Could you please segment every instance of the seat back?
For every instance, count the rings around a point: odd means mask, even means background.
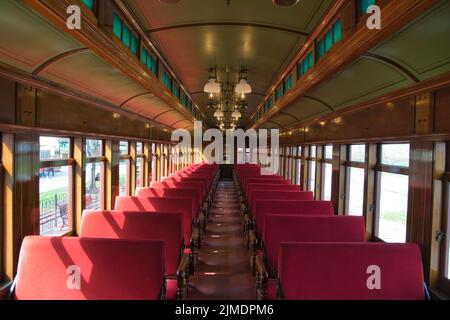
[[[260,237],[265,227],[265,217],[270,214],[295,215],[324,215],[329,216],[334,215],[333,203],[330,201],[308,201],[286,200],[258,200],[256,202],[254,214],[255,214],[254,219],[256,223],[257,231]]]
[[[160,240],[165,242],[166,261],[165,265],[167,275],[174,276],[177,271],[183,249],[183,218],[181,214],[177,213],[141,212],[105,211],[90,211],[86,210],[83,214],[81,224],[80,237],[85,238],[104,238],[119,239],[142,240]]]
[[[134,212],[138,211],[151,212],[165,212],[180,213],[183,215],[184,235],[185,246],[190,247],[191,232],[193,223],[192,200],[185,198],[153,198],[120,196],[116,198],[115,209],[117,211],[130,211]]]
[[[175,197],[186,198],[190,198],[194,200],[193,205],[194,203],[194,211],[196,215],[195,217],[198,218],[197,215],[199,208],[200,204],[199,199],[199,191],[195,189],[177,188],[144,188],[138,187],[135,192],[135,196],[142,197],[158,198],[163,197],[167,197],[171,198]]]
[[[194,189],[199,191],[199,199],[200,203],[202,203],[205,197],[206,193],[206,188],[205,188],[203,183],[184,182],[168,181],[154,181],[152,182],[151,183],[151,188],[175,188],[190,189]]]
[[[307,191],[271,190],[251,189],[249,193],[248,201],[250,205],[250,210],[252,217],[254,214],[254,208],[257,200],[265,199],[266,200],[295,200],[310,201],[314,200],[314,196],[313,192]]]
[[[279,283],[284,298],[290,300],[424,300],[424,281],[422,263],[419,247],[415,244],[361,243],[281,243],[278,266],[279,270]]]
[[[265,227],[261,237],[265,253],[266,263],[266,267],[271,277],[276,277],[279,247],[282,242],[365,242],[365,226],[363,217],[343,216],[303,216],[281,215],[267,215],[265,221]]]
[[[20,300],[156,300],[160,298],[164,282],[164,245],[163,241],[139,240],[98,239],[67,237],[51,237],[29,236],[24,239],[21,248],[16,279],[14,297]]]

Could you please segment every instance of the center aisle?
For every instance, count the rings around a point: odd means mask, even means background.
[[[187,300],[250,300],[255,299],[255,279],[251,274],[250,259],[246,246],[242,228],[238,197],[232,181],[220,181],[217,187],[215,197],[210,211],[210,215],[199,253],[195,275],[191,277]]]

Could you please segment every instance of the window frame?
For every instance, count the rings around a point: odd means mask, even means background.
[[[135,183],[136,183],[135,188],[140,187],[145,187],[145,163],[146,157],[144,151],[144,142],[140,141],[136,142],[136,159],[135,157],[136,164],[135,162],[136,169],[135,174],[136,172]],[[142,144],[141,153],[138,153],[138,149],[137,146],[138,144]],[[138,175],[138,169],[137,171],[138,163],[139,161],[140,163],[140,172]],[[137,182],[139,176],[140,185],[138,186]]]
[[[322,156],[320,160],[318,161],[320,164],[321,175],[320,192],[320,200],[324,200],[326,181],[325,182],[326,176],[326,164],[331,165],[332,170],[333,170],[332,166],[333,162],[333,146],[332,144],[329,144],[321,146],[322,150]],[[331,158],[326,158],[326,147],[328,147],[330,146],[332,147],[332,151]],[[330,189],[331,189],[330,195],[330,199],[326,201],[331,201],[332,197],[332,191],[333,193],[332,186],[332,180],[330,181],[331,185]],[[316,158],[317,156],[317,149],[316,151]]]
[[[302,186],[302,173],[301,175],[302,169],[302,155],[303,147],[301,146],[297,146],[294,148],[296,148],[295,167],[295,175],[296,173],[295,180],[295,184],[301,186]]]
[[[4,262],[6,258],[4,248],[4,210],[4,176],[3,153],[3,138],[0,132],[0,284],[4,283],[5,278],[4,269]]]
[[[442,219],[441,226],[440,230],[443,232],[444,236],[440,244],[439,278],[438,283],[439,289],[446,293],[446,294],[450,294],[450,274],[446,278],[446,271],[448,268],[448,264],[450,264],[450,256],[449,252],[450,248],[450,237],[449,239],[450,231],[450,142],[447,142],[445,147],[446,147],[445,155],[446,159],[445,171],[442,177],[442,190],[443,194],[442,199]]]
[[[382,146],[392,144],[408,144],[410,147],[410,142],[384,142],[377,144],[377,162],[374,167],[375,177],[375,207],[373,219],[373,228],[372,232],[374,240],[380,242],[387,242],[379,237],[379,228],[381,187],[381,173],[387,173],[407,176],[410,180],[410,164],[406,167],[391,165],[382,164]],[[410,211],[408,205],[407,209],[405,242],[408,242],[408,235],[410,216]],[[409,155],[409,161],[411,161],[410,154]],[[408,199],[410,197],[408,189]],[[411,154],[411,148],[410,151]]]
[[[120,192],[120,162],[125,161],[126,161],[126,168],[127,168],[125,180],[125,192],[124,196],[130,196],[131,194],[131,165],[132,157],[130,153],[130,142],[125,140],[122,140],[118,143],[126,142],[127,144],[127,153],[125,154],[120,154],[119,171],[119,195],[121,195]]]
[[[106,140],[102,139],[88,137],[83,139],[83,149],[84,159],[83,170],[84,180],[86,177],[86,168],[88,164],[94,164],[99,163],[101,166],[101,171],[102,171],[100,176],[103,178],[100,184],[102,188],[100,194],[100,208],[97,210],[104,210],[106,207],[106,165],[107,159],[105,155],[106,147]],[[86,145],[88,140],[96,140],[102,142],[102,151],[101,156],[93,157],[88,157],[86,153]],[[83,202],[82,206],[84,211],[86,208],[86,184],[85,182],[83,188],[82,192],[83,198]]]
[[[351,170],[352,168],[363,169],[364,171],[364,186],[366,182],[367,151],[369,146],[365,143],[355,143],[347,145],[346,153],[347,153],[346,159],[348,159],[344,162],[345,172],[345,177],[344,196],[345,194],[344,203],[344,215],[350,215],[349,209],[350,205],[350,182],[351,184],[350,178]],[[355,161],[351,160],[351,150],[352,146],[360,146],[365,145],[365,151],[364,162]],[[362,211],[362,216],[366,218],[366,213],[364,209],[364,203],[366,195],[364,191],[364,195]]]
[[[308,148],[308,152],[307,150],[308,156],[306,157],[307,169],[307,181],[306,188],[307,186],[307,191],[312,191],[314,194],[314,198],[316,198],[316,194],[317,178],[317,162],[318,164],[317,157],[317,146],[315,145],[309,145]],[[314,176],[314,186],[311,186],[311,173],[312,165],[313,161],[315,163]],[[314,158],[311,154],[312,147],[315,147],[316,152],[315,153]]]
[[[133,57],[138,58],[141,52],[139,52],[140,46],[140,39],[138,33],[131,25],[122,15],[117,9],[114,9],[113,14],[113,36],[119,40],[124,47],[126,47]],[[114,21],[117,16],[120,21],[120,38],[114,30]],[[124,38],[124,31],[125,27],[129,33],[129,44],[125,43]],[[133,40],[135,40],[135,46],[133,46]],[[133,47],[136,50],[133,53]]]
[[[48,168],[63,167],[69,167],[69,174],[68,197],[68,215],[69,219],[68,224],[69,230],[60,234],[57,234],[57,236],[67,236],[73,234],[76,228],[75,222],[75,168],[76,162],[74,156],[74,140],[72,137],[62,136],[44,135],[40,135],[39,138],[41,137],[62,138],[69,139],[70,143],[69,150],[69,158],[65,159],[41,160],[39,158],[39,170]],[[39,221],[38,230],[40,230],[40,204],[39,207]],[[39,190],[38,195],[39,203],[40,201],[40,192]]]

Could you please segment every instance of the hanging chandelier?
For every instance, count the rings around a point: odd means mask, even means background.
[[[225,67],[224,70],[226,74],[226,81],[219,81],[217,75],[217,67],[209,69],[209,80],[204,86],[204,92],[209,94],[208,107],[215,109],[213,116],[216,118],[218,126],[222,131],[229,130],[234,131],[237,127],[242,115],[239,109],[247,108],[246,95],[252,92],[252,89],[245,75],[246,71],[245,69],[240,69],[237,75],[237,82],[230,81],[230,75],[233,70],[229,67]]]

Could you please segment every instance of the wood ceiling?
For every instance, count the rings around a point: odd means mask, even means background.
[[[244,127],[248,126],[249,115],[253,113],[275,79],[298,51],[332,2],[331,0],[303,0],[293,7],[282,7],[274,5],[271,0],[182,0],[175,4],[165,4],[158,1],[138,0],[126,0],[127,4],[137,16],[147,33],[167,59],[204,114],[207,115],[208,126],[216,125],[212,115],[214,110],[206,108],[208,99],[203,92],[203,87],[208,78],[208,69],[216,64],[221,68],[228,66],[237,71],[241,65],[249,70],[248,79],[253,88],[253,92],[248,98],[248,109],[244,111],[240,125]],[[219,80],[223,80],[225,73],[219,72]],[[234,73],[235,81],[238,73]]]

